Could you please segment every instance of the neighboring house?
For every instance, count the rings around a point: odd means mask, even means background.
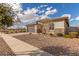
[[[68,19],[68,17],[59,17],[61,18],[48,19],[43,19],[41,20],[36,22],[36,24],[31,24],[27,25],[27,32],[31,32],[40,33],[51,33],[55,34],[59,33],[66,34],[68,33],[69,24]]]

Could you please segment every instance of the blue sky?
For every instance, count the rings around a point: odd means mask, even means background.
[[[17,13],[19,18],[23,21],[22,22],[23,22],[27,23],[28,22],[26,21],[31,22],[35,21],[35,19],[40,19],[37,17],[46,18],[53,18],[57,17],[68,16],[69,18],[69,22],[70,26],[78,26],[79,28],[79,3],[23,3],[19,4],[19,5],[17,9],[20,9],[20,13]],[[15,8],[17,6],[16,4]],[[24,23],[22,23],[22,24],[23,24]]]
[[[20,4],[22,5],[22,9],[25,10],[28,8],[31,8],[29,9],[34,8],[39,8],[37,7],[44,5],[48,5],[46,7],[40,8],[39,9],[40,11],[44,10],[48,7],[52,7],[52,9],[56,9],[57,11],[55,14],[47,15],[52,18],[57,17],[59,17],[65,14],[70,14],[72,16],[70,18],[71,22],[70,20],[70,25],[77,26],[79,26],[79,20],[78,19],[76,21],[76,17],[77,18],[79,17],[79,4],[77,3],[22,3],[24,4]]]

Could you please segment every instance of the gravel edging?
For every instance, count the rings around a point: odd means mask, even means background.
[[[72,56],[77,56],[78,55],[79,57],[79,51],[78,53],[79,49],[78,48],[79,44],[77,40],[72,39],[68,39],[60,37],[53,37],[46,35],[40,34],[42,35],[38,34],[25,34],[27,35],[22,35],[12,36],[20,40],[32,45],[39,48],[40,49],[45,51],[53,55],[58,56],[64,55],[65,57],[65,55]],[[69,42],[70,42],[70,43],[69,44]],[[77,50],[77,51],[76,52],[76,50]]]
[[[14,52],[11,50],[11,49],[3,39],[4,38],[0,38],[0,56],[15,56]]]

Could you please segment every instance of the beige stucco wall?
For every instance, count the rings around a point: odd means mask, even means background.
[[[54,30],[55,34],[60,33],[64,34],[65,27],[64,24],[65,26],[64,21],[60,21],[62,22],[54,22]]]
[[[27,33],[27,26],[25,28]]]
[[[49,23],[45,24],[43,24],[42,32],[45,33],[54,33],[54,30],[49,30]]]
[[[35,25],[35,33],[37,33],[37,25]]]
[[[64,28],[64,21],[60,21],[62,22],[54,22],[54,28]]]
[[[46,29],[46,33],[54,33],[52,34],[60,33],[64,33],[65,26],[64,25],[64,21],[59,21],[61,22],[53,22],[54,24],[54,30],[49,30],[49,23],[45,24],[44,27]],[[51,23],[52,23],[52,22],[51,21]]]

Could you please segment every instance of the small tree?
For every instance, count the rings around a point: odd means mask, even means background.
[[[4,19],[1,20],[2,25],[6,28],[7,27],[11,26],[13,23],[13,21],[11,17],[9,16],[5,16]]]
[[[13,23],[13,19],[14,13],[11,6],[10,5],[5,3],[1,3],[0,6],[0,28],[5,28],[11,26]]]

